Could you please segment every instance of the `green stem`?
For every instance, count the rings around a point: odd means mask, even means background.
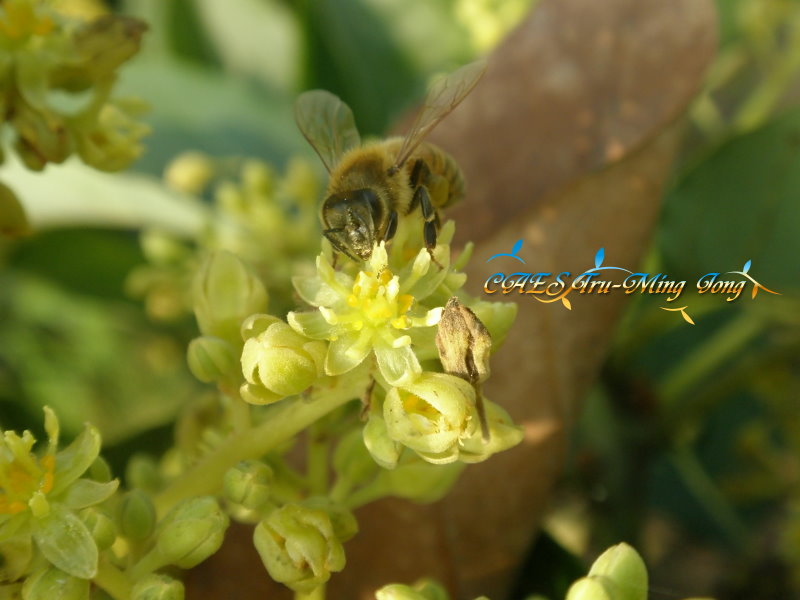
[[[328,490],[328,455],[329,451],[326,433],[320,427],[315,424],[309,428],[308,437],[307,460],[307,476],[310,486],[310,490],[313,495],[325,495]]]
[[[378,476],[370,483],[354,492],[342,502],[344,506],[351,510],[380,499],[388,495],[388,491],[384,478]]]
[[[98,565],[98,570],[92,581],[98,586],[104,590],[116,600],[127,600],[131,597],[132,586],[126,575],[121,571],[106,561],[102,559]]]
[[[295,592],[294,596],[294,600],[325,600],[326,594],[326,587],[324,584],[319,586],[312,591],[307,593],[299,592]]]
[[[337,380],[333,387],[318,388],[310,398],[299,397],[293,400],[284,400],[273,406],[261,424],[231,437],[228,442],[206,457],[172,483],[153,500],[160,518],[176,504],[188,498],[216,494],[226,471],[241,460],[260,457],[295,435],[326,414],[356,397],[352,390],[362,386],[352,386],[352,379],[348,378],[348,386]]]
[[[344,502],[352,488],[352,483],[348,478],[338,477],[335,482],[328,495],[332,501],[340,503]]]

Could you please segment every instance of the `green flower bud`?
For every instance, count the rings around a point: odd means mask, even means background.
[[[117,534],[116,527],[113,521],[107,514],[96,508],[91,507],[83,510],[80,514],[81,518],[86,526],[100,551],[107,549],[114,543]]]
[[[137,541],[146,539],[153,533],[156,522],[156,511],[150,498],[143,490],[135,489],[124,494],[118,508],[116,517],[120,534],[127,538]]]
[[[459,377],[438,373],[424,372],[417,380],[401,389],[393,387],[384,400],[384,417],[388,434],[391,439],[414,450],[427,461],[438,464],[453,462],[459,458],[459,440],[472,436],[477,429],[474,406],[475,395],[471,385]]]
[[[345,542],[353,538],[359,532],[358,523],[352,512],[341,504],[334,502],[325,496],[316,496],[306,499],[303,503],[303,505],[310,508],[325,511],[329,516],[336,538],[341,542]]]
[[[104,458],[98,455],[86,473],[87,477],[93,481],[104,482],[108,482],[112,480],[113,476],[110,466]]]
[[[154,458],[148,455],[137,453],[132,456],[126,465],[125,476],[125,480],[129,488],[142,490],[149,493],[157,492],[161,488],[162,480],[158,464]]]
[[[64,600],[89,600],[90,584],[88,580],[71,576],[56,568],[52,567],[35,572],[27,578],[22,589],[22,600],[51,600],[55,599]]]
[[[584,577],[574,582],[569,589],[565,600],[618,600],[608,588],[606,581],[602,578]]]
[[[172,564],[185,569],[195,566],[217,551],[221,545],[230,520],[221,510],[216,500],[211,497],[199,497],[186,500],[171,510],[165,517],[160,527],[156,549],[157,553],[164,564]]]
[[[593,564],[588,575],[590,579],[601,579],[610,591],[612,600],[646,600],[648,589],[648,576],[645,564],[639,554],[629,544],[621,543],[607,549]]]
[[[228,383],[235,382],[240,379],[240,369],[238,352],[232,344],[218,337],[202,336],[190,341],[187,352],[187,358],[189,369],[196,378],[205,383]]]
[[[383,587],[375,592],[376,600],[448,600],[449,596],[447,592],[441,584],[429,579],[424,579],[411,586],[400,584],[391,584]]]
[[[377,466],[366,447],[361,429],[353,429],[341,438],[335,450],[333,458],[333,466],[338,477],[346,480],[354,485],[362,483],[373,477],[377,471]]]
[[[226,498],[230,501],[251,510],[257,510],[261,508],[269,501],[270,491],[274,477],[272,469],[261,461],[253,460],[241,462],[226,472],[223,481],[223,488]]]
[[[217,251],[207,256],[196,273],[193,286],[193,304],[200,331],[205,335],[216,336],[233,343],[239,343],[239,332],[242,321],[251,314],[261,312],[267,307],[268,295],[262,283],[236,255],[225,251]]]
[[[261,398],[273,401],[302,392],[323,375],[323,369],[327,345],[323,342],[310,340],[297,333],[284,322],[275,322],[259,334],[246,340],[241,357],[242,371],[247,382],[242,390],[244,399],[252,403],[262,403]]]
[[[308,593],[327,581],[332,573],[342,570],[345,565],[345,555],[341,543],[336,537],[329,517],[326,512],[294,504],[288,504],[274,511],[255,528],[254,535],[254,544],[271,578],[298,592]]]
[[[30,226],[24,208],[13,191],[6,185],[0,183],[0,235],[16,236],[24,236],[30,232]]]
[[[131,600],[183,600],[185,595],[183,583],[167,576],[158,574],[151,574],[136,583],[131,594]]]
[[[387,429],[386,423],[382,417],[371,412],[362,432],[364,445],[376,463],[386,469],[391,469],[396,466],[403,448],[390,438]]]
[[[206,155],[199,152],[187,152],[178,156],[169,163],[163,175],[167,185],[172,189],[194,195],[201,194],[214,174],[213,161]]]

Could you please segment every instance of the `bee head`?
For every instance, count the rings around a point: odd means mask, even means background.
[[[357,190],[337,193],[329,196],[323,203],[321,213],[323,232],[334,248],[354,260],[367,260],[371,255],[376,238],[376,224],[379,220],[382,213],[382,209],[376,193],[370,189],[366,188]]]

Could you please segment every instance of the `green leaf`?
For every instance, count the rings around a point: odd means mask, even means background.
[[[151,60],[137,60],[125,68],[118,85],[120,95],[140,97],[150,104],[151,110],[144,118],[154,131],[146,141],[147,151],[135,166],[139,170],[160,174],[166,163],[179,153],[189,149],[204,152],[213,156],[258,156],[268,162],[282,164],[289,155],[302,153],[310,157],[313,153],[296,127],[292,114],[293,94],[271,92],[215,71],[163,57]]]
[[[119,485],[119,481],[115,479],[106,483],[102,483],[87,479],[79,479],[66,489],[66,492],[60,500],[66,507],[76,510],[91,506],[102,502],[111,496],[117,489]]]
[[[89,579],[97,575],[98,551],[95,543],[85,524],[73,513],[62,505],[55,503],[50,505],[50,511],[48,515],[39,519],[35,519],[33,523],[33,537],[39,549],[47,560],[56,567],[69,574],[82,579]]]
[[[668,196],[662,221],[660,244],[667,273],[690,282],[707,273],[738,270],[745,262],[752,259],[749,275],[767,287],[781,293],[800,286],[796,273],[796,260],[800,253],[800,203],[796,200],[800,187],[800,109],[796,108],[754,132],[731,139],[685,176]]]
[[[101,445],[100,434],[94,426],[86,424],[82,433],[65,449],[56,455],[55,479],[52,494],[56,495],[63,491],[92,465],[99,453]]]
[[[413,69],[407,56],[402,52],[385,24],[368,6],[357,0],[320,0],[305,3],[302,19],[307,41],[306,87],[320,87],[339,95],[352,109],[355,114],[358,127],[362,134],[381,134],[385,132],[391,117],[407,106],[409,98],[422,95],[424,81]]]

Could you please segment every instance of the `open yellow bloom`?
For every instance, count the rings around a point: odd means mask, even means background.
[[[373,352],[381,375],[391,385],[402,385],[412,381],[423,371],[412,348],[411,328],[430,328],[438,323],[442,310],[441,306],[427,309],[422,302],[442,283],[449,271],[432,265],[429,253],[424,249],[420,250],[415,259],[396,272],[391,269],[385,245],[381,243],[375,249],[365,267],[354,276],[333,269],[324,254],[317,258],[317,276],[307,278],[296,278],[294,282],[299,295],[311,305],[318,307],[318,311],[289,313],[288,322],[298,332],[313,339],[330,341],[325,361],[325,372],[329,375],[340,375],[356,367]]]

